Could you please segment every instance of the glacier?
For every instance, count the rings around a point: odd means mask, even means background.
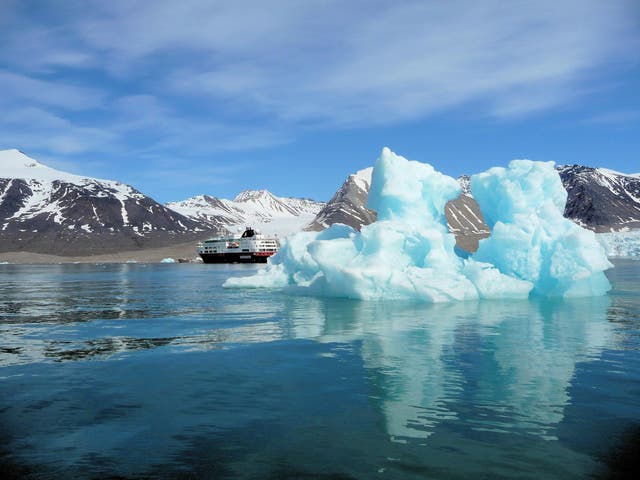
[[[628,231],[610,232],[596,234],[598,240],[606,252],[608,257],[624,257],[637,259],[640,258],[640,230],[632,230]]]
[[[456,180],[435,170],[431,165],[405,159],[385,147],[374,166],[367,208],[377,211],[379,220],[357,231],[345,225],[335,224],[321,232],[302,232],[285,238],[277,254],[270,258],[268,266],[254,275],[227,279],[223,287],[280,288],[289,293],[343,297],[367,300],[416,300],[428,302],[443,302],[491,298],[526,298],[530,295],[570,297],[605,294],[610,287],[603,271],[611,266],[594,235],[562,217],[566,195],[552,162],[513,161],[507,169],[494,168],[471,178],[472,191],[492,226],[492,236],[481,241],[477,254],[463,257],[455,246],[455,238],[448,230],[444,212],[445,204],[460,195],[460,186]]]

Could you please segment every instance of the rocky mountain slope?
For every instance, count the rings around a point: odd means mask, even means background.
[[[585,227],[597,232],[623,231],[630,229],[640,228],[640,174],[628,175],[602,168],[594,168],[577,165],[557,167],[561,179],[568,194],[565,216]],[[358,229],[375,220],[375,213],[365,208],[371,177],[371,169],[365,169],[349,177],[320,213],[305,229],[310,230],[320,230],[334,223],[343,223]],[[455,234],[459,246],[468,251],[475,251],[479,239],[486,237],[490,233],[478,205],[471,195],[468,175],[458,178],[462,188],[461,197],[446,204],[445,211],[450,231]],[[359,183],[354,182],[354,177],[359,177]]]
[[[334,223],[345,223],[357,229],[376,220],[376,214],[365,207],[371,181],[372,167],[351,174],[328,203],[296,198],[278,197],[265,190],[245,190],[231,200],[202,195],[179,202],[162,205],[132,187],[113,180],[103,180],[75,175],[52,169],[28,157],[17,150],[0,151],[0,252],[23,251],[72,256],[99,254],[169,246],[197,240],[215,234],[241,230],[248,225],[268,233],[286,234],[300,230],[321,230]],[[622,231],[640,228],[640,175],[627,175],[605,169],[574,165],[557,167],[568,194],[565,216],[596,232]],[[470,252],[476,249],[478,240],[490,234],[481,213],[469,190],[469,177],[461,177],[462,195],[447,205],[445,211],[450,230],[456,235],[459,245]]]
[[[306,226],[304,230],[319,231],[335,223],[342,223],[359,230],[363,226],[376,221],[376,212],[369,210],[366,206],[373,168],[369,167],[349,176],[337,192],[316,217],[313,221]],[[459,245],[466,250],[476,250],[479,239],[489,235],[489,229],[484,223],[482,215],[477,204],[470,194],[469,185],[469,177],[464,176],[459,179],[463,192],[459,198],[446,204],[445,213],[451,232],[455,234]]]
[[[479,207],[478,203],[474,200],[470,190],[470,180],[468,176],[461,176],[458,180],[462,188],[461,194],[457,199],[448,202],[445,206],[445,215],[447,219],[449,229],[456,237],[457,244],[466,251],[473,251],[477,250],[479,240],[490,235],[489,227],[484,223],[484,219]]]
[[[320,231],[335,223],[341,223],[349,225],[359,230],[364,225],[374,222],[376,219],[376,212],[370,210],[365,207],[371,182],[373,168],[369,167],[350,175],[340,188],[326,205],[321,209],[313,220],[309,224],[305,226],[305,230],[316,231]]]
[[[216,230],[206,223],[191,219],[169,209],[130,186],[114,181],[78,176],[50,168],[30,158],[18,150],[0,151],[0,252],[25,251],[63,255],[87,255],[165,246],[204,237]]]
[[[203,222],[214,228],[223,228],[233,231],[251,226],[265,233],[275,233],[284,235],[300,230],[318,214],[325,204],[308,199],[285,197],[278,197],[266,190],[245,190],[237,195],[233,200],[221,199],[207,195],[200,195],[183,201],[167,203],[167,207],[184,215],[194,220]]]
[[[564,215],[579,224],[597,232],[606,232],[640,228],[640,175],[627,175],[603,168],[594,168],[578,165],[558,166],[559,174],[568,193],[568,199]]]

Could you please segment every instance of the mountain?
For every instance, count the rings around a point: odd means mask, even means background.
[[[457,199],[448,202],[445,206],[445,214],[450,232],[456,236],[456,243],[462,248],[467,251],[473,251],[477,250],[479,240],[490,236],[490,228],[484,223],[484,219],[479,206],[473,197],[470,190],[470,177],[465,175],[458,178],[462,191],[460,195]]]
[[[246,226],[251,226],[265,233],[273,233],[284,235],[301,230],[303,226],[310,222],[324,206],[324,203],[308,199],[285,197],[278,197],[266,190],[245,190],[238,194],[233,200],[221,199],[207,195],[201,195],[178,202],[166,203],[167,207],[194,220],[203,222],[214,228],[232,230],[242,229]]]
[[[206,224],[211,228],[223,229],[227,230],[231,227],[241,224],[244,217],[243,211],[235,206],[233,202],[225,199],[221,199],[208,195],[200,195],[182,201],[166,203],[165,206],[174,211],[178,212],[182,215],[195,221],[199,221]]]
[[[559,174],[568,193],[568,198],[564,215],[579,224],[597,232],[621,231],[640,228],[640,175],[628,175],[603,168],[594,168],[578,165],[558,166]]]
[[[278,197],[265,190],[245,190],[231,200],[205,195],[163,205],[128,185],[115,181],[79,176],[49,168],[17,150],[0,151],[0,252],[23,251],[73,256],[101,254],[175,245],[250,226],[268,233],[287,234],[302,229],[319,231],[334,223],[345,223],[357,229],[376,220],[376,213],[365,207],[371,180],[372,168],[361,170],[349,176],[330,201],[326,204],[308,199]],[[568,194],[565,216],[596,232],[622,231],[640,228],[640,174],[628,175],[602,168],[570,165],[556,167]],[[469,190],[469,177],[464,176],[459,179],[462,189],[462,196],[446,205],[445,212],[450,229],[456,236],[459,246],[469,251],[476,250],[478,240],[490,234],[479,209]]]
[[[306,226],[304,230],[319,231],[335,223],[342,223],[350,226],[358,230],[363,226],[374,222],[377,216],[375,211],[369,210],[366,206],[373,168],[369,167],[350,175],[337,192],[313,220]],[[479,239],[489,235],[489,229],[484,223],[482,215],[477,204],[471,196],[469,188],[469,176],[459,178],[463,191],[461,197],[445,205],[445,212],[451,232],[455,234],[459,245],[466,250],[476,250]]]
[[[320,231],[335,223],[341,223],[349,225],[358,230],[364,225],[370,224],[376,220],[376,212],[370,210],[365,207],[371,182],[373,168],[369,167],[350,175],[340,188],[331,199],[318,213],[315,217],[305,228],[305,230],[316,231]]]
[[[577,165],[556,167],[567,193],[568,197],[564,215],[579,224],[596,232],[623,231],[640,227],[640,174],[629,175],[602,168],[594,168]],[[305,229],[310,230],[321,230],[335,223],[343,223],[359,230],[363,226],[375,220],[375,213],[365,208],[371,180],[372,169],[364,169],[350,176],[318,215]],[[455,234],[458,245],[468,251],[475,251],[479,240],[489,235],[489,227],[485,224],[478,205],[471,195],[468,176],[463,176],[458,179],[462,188],[462,192],[459,198],[446,204],[445,211],[450,231]]]
[[[75,175],[53,169],[42,164],[17,150],[0,151],[0,252],[21,251],[77,256],[133,250],[142,248],[166,246],[189,241],[206,236],[216,229],[206,223],[188,218],[167,208],[132,187],[113,180],[105,180]]]

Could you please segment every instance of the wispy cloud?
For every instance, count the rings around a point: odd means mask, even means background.
[[[316,120],[342,125],[346,123],[391,123],[414,118],[468,102],[485,102],[487,113],[500,116],[552,108],[573,99],[575,86],[587,82],[601,66],[624,57],[639,47],[637,32],[637,5],[632,2],[567,1],[407,2],[263,1],[219,2],[157,0],[152,5],[122,1],[96,2],[93,9],[77,9],[64,29],[29,27],[25,44],[43,52],[38,56],[45,65],[98,65],[106,71],[137,81],[144,76],[145,88],[156,91],[168,86],[173,96],[206,96],[244,106],[243,114],[254,108],[290,122]],[[75,51],[68,38],[80,39]],[[527,100],[533,92],[541,103]],[[549,93],[542,99],[541,88]]]
[[[53,80],[47,80],[35,78],[25,75],[4,70],[0,70],[0,90],[3,94],[0,98],[0,105],[11,103],[34,104],[44,105],[65,110],[85,110],[100,106],[104,101],[105,93],[98,89],[87,86],[78,85],[71,82],[59,79]]]
[[[329,23],[327,16],[319,14],[314,22],[305,22],[302,32],[299,24],[284,25],[292,41],[283,53],[279,36],[272,41],[265,31],[255,52],[243,50],[248,61],[224,54],[226,45],[213,43],[211,53],[220,55],[220,60],[211,66],[176,73],[171,80],[173,86],[185,94],[231,97],[242,106],[248,103],[290,122],[314,120],[335,125],[353,124],[358,125],[387,124],[421,117],[469,102],[483,102],[487,114],[510,117],[549,109],[573,100],[583,85],[597,77],[597,68],[621,59],[632,60],[632,45],[638,46],[635,17],[629,14],[634,5],[628,3],[572,2],[445,2],[438,3],[402,2],[367,8],[353,3],[338,8],[342,21]]]
[[[36,10],[30,2],[7,2],[0,23],[0,60],[6,66],[0,73],[1,141],[26,144],[52,154],[76,154],[108,150],[149,159],[185,155],[201,158],[216,153],[270,147],[290,141],[308,129],[380,126],[421,119],[454,109],[506,120],[565,107],[589,92],[611,70],[637,61],[636,52],[640,50],[638,5],[635,0],[606,2],[582,0],[499,1],[403,2],[383,1],[294,0],[219,2],[196,0],[138,2],[115,0],[108,2],[39,2]]]
[[[0,117],[0,145],[47,152],[62,155],[70,155],[99,150],[108,150],[110,145],[115,141],[116,137],[112,132],[97,127],[83,126],[75,124],[46,110],[35,107],[13,108],[4,108],[2,119]]]

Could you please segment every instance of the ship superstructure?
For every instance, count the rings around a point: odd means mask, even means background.
[[[251,227],[247,227],[240,237],[217,237],[206,240],[202,242],[198,245],[198,252],[204,263],[266,263],[268,257],[278,252],[279,244],[277,237],[262,235]]]

